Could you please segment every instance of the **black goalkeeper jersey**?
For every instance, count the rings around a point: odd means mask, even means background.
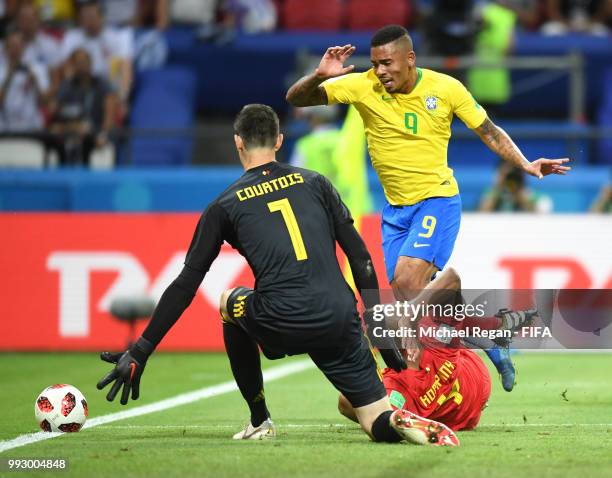
[[[185,260],[185,265],[206,274],[225,240],[243,255],[252,269],[256,280],[252,315],[262,336],[268,340],[289,349],[328,346],[347,333],[354,332],[359,325],[354,294],[344,279],[337,261],[335,229],[343,224],[353,222],[350,213],[329,181],[315,172],[275,162],[271,162],[248,170],[213,202],[201,216]]]

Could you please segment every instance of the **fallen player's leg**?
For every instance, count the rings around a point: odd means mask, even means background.
[[[403,439],[411,443],[421,445],[448,446],[459,446],[459,440],[450,428],[439,422],[421,417],[407,410],[391,410],[388,399],[384,398],[377,402],[364,407],[353,408],[347,398],[340,394],[338,406],[340,413],[355,422],[362,424],[370,423],[371,435],[375,441],[381,441],[394,442]]]
[[[470,429],[476,426],[490,393],[490,378],[486,368],[478,356],[462,347],[459,339],[455,339],[438,341],[437,336],[429,337],[422,335],[422,328],[428,328],[434,330],[438,328],[462,328],[464,323],[451,317],[441,321],[433,317],[416,314],[411,317],[403,317],[399,319],[390,318],[386,325],[395,323],[400,328],[408,324],[418,330],[417,337],[409,340],[402,339],[402,347],[412,343],[414,354],[407,370],[396,371],[389,369],[384,370],[384,384],[392,406],[398,409],[407,410],[419,417],[440,421],[456,430]],[[443,272],[416,297],[414,301],[425,306],[431,304],[448,304],[455,305],[462,302],[460,295],[460,280],[458,274],[450,268]],[[355,411],[351,406],[350,400],[340,397],[338,406],[341,413],[351,419],[356,419]],[[490,325],[499,326],[501,322],[499,318],[495,318]]]
[[[373,441],[396,442],[404,440],[416,444],[430,444],[438,446],[457,446],[459,442],[452,432],[439,424],[415,417],[409,419],[403,415],[401,419],[394,413],[388,400],[381,373],[378,368],[373,354],[366,339],[360,331],[342,347],[310,351],[309,355],[317,366],[344,397],[352,409],[353,417]]]
[[[342,347],[312,351],[309,354],[312,360],[328,379],[346,398],[351,405],[354,413],[354,420],[358,422],[366,434],[375,441],[390,442],[398,442],[403,439],[391,426],[390,416],[392,411],[387,398],[381,375],[365,337],[360,334]]]
[[[319,349],[309,352],[311,359],[334,386],[346,396],[354,411],[355,419],[373,441],[390,442],[406,441],[417,444],[429,444],[439,446],[457,446],[459,442],[452,432],[441,424],[393,411],[389,403],[375,359],[357,322],[349,343],[342,343],[339,347]],[[257,344],[261,345],[263,353],[269,358],[281,358],[283,354],[270,351],[260,340],[256,339],[257,333],[250,330],[245,323],[249,308],[248,301],[253,291],[246,288],[235,288],[222,294],[220,311],[224,321],[224,337],[232,371],[241,392],[251,411],[251,421],[242,431],[234,435],[234,439],[261,439],[274,437],[276,432],[265,404],[262,375]]]
[[[418,370],[409,369],[398,372],[385,368],[383,380],[391,406],[396,409],[409,411],[418,417],[443,423],[454,431],[474,429],[479,422],[483,410],[486,406],[490,393],[490,378],[484,364],[476,354],[469,350],[458,350],[456,354],[433,353],[426,348],[421,356],[421,366]],[[355,410],[347,399],[341,395],[338,402],[338,408],[341,414],[355,422],[357,418]]]

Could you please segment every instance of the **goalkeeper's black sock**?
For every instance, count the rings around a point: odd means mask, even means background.
[[[390,417],[393,411],[389,410],[388,411],[382,412],[375,420],[372,425],[371,433],[375,441],[380,442],[388,442],[393,443],[402,441],[402,437],[393,429],[390,423]]]
[[[251,415],[251,424],[256,427],[266,420],[270,415],[266,407],[259,351],[257,344],[251,337],[239,327],[235,325],[223,323],[223,333],[226,351],[229,359],[233,375],[240,390],[249,407]]]

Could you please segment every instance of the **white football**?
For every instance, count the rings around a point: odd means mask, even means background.
[[[86,421],[88,414],[88,408],[86,400],[82,393],[74,386],[66,384],[56,384],[44,389],[37,398],[34,406],[36,419],[41,429],[47,432],[75,432],[79,431]]]

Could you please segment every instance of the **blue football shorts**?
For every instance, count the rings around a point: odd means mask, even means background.
[[[410,206],[393,206],[388,203],[384,206],[382,214],[382,236],[384,257],[387,275],[389,282],[393,280],[398,257],[403,256],[419,258],[432,263],[440,270],[444,268],[450,257],[459,231],[461,218],[461,199],[459,194],[451,197],[431,197]]]

